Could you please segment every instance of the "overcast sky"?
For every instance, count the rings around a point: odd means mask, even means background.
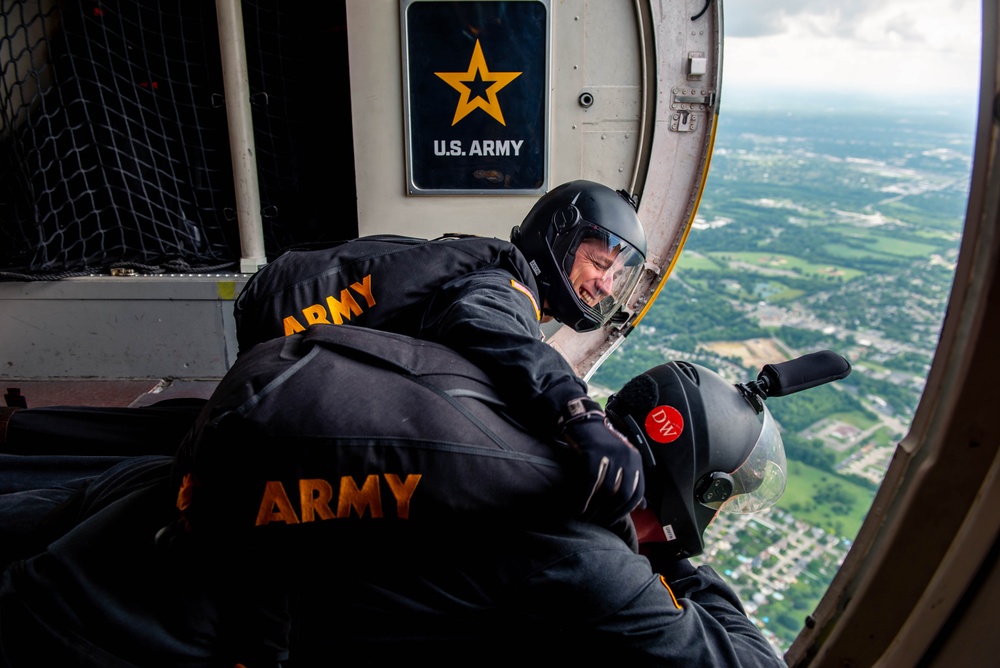
[[[791,88],[799,90],[945,94],[977,94],[979,83],[981,32],[981,0],[723,0],[724,26],[723,89],[755,89],[761,91]]]

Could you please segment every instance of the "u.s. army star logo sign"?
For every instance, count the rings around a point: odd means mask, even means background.
[[[404,110],[403,117],[406,140],[407,192],[412,195],[466,194],[541,194],[548,188],[549,38],[549,0],[399,0],[402,14]]]
[[[479,41],[477,39],[467,72],[436,72],[434,73],[461,94],[455,112],[452,127],[476,109],[482,109],[502,125],[507,126],[496,94],[522,73],[520,72],[490,72]]]

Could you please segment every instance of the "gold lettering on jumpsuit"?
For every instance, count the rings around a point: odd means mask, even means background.
[[[301,309],[305,325],[294,315],[287,316],[283,320],[284,334],[288,336],[300,332],[305,331],[306,327],[317,324],[331,324],[342,325],[347,320],[361,315],[363,311],[362,307],[351,293],[351,289],[362,297],[368,309],[375,306],[376,302],[373,295],[371,282],[372,278],[370,274],[364,277],[361,282],[354,282],[347,288],[340,291],[339,299],[329,294],[325,299],[325,303],[313,304]]]
[[[266,481],[255,524],[259,526],[277,522],[296,524],[349,517],[353,511],[362,519],[369,510],[371,518],[383,518],[383,511],[379,475],[368,475],[360,489],[352,476],[341,476],[336,502],[336,513],[331,507],[334,497],[334,488],[330,481],[322,479],[302,479],[298,481],[300,512],[297,514],[282,481]],[[403,480],[396,474],[384,474],[385,481],[396,503],[396,518],[408,519],[411,499],[422,476],[418,474],[410,474]]]

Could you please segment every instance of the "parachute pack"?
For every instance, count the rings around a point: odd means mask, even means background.
[[[417,315],[425,300],[448,281],[488,266],[501,266],[534,289],[534,278],[526,261],[511,243],[495,238],[453,235],[430,240],[391,235],[380,235],[360,238],[330,246],[317,248],[308,247],[289,249],[254,275],[237,298],[234,308],[240,354],[259,342],[300,332],[315,324],[355,324],[371,328],[412,334],[420,319]]]
[[[176,476],[180,483],[179,504],[192,529],[208,525],[212,531],[313,532],[352,523],[454,521],[463,517],[518,519],[571,515],[560,486],[572,455],[567,449],[531,436],[510,416],[482,371],[445,346],[366,328],[317,324],[303,333],[262,343],[241,355],[209,400],[177,455]]]

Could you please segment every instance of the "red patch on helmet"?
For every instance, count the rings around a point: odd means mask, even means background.
[[[671,406],[661,405],[650,411],[645,420],[645,430],[648,436],[659,443],[670,443],[680,437],[684,429],[684,420],[680,412]]]

